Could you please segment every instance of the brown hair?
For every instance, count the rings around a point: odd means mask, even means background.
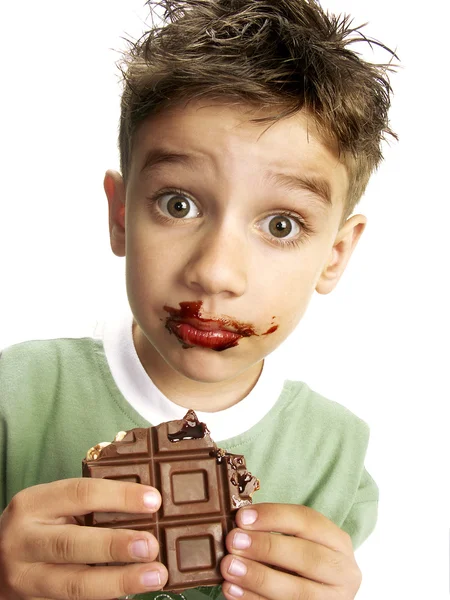
[[[346,15],[330,15],[314,0],[148,0],[151,14],[163,19],[162,27],[155,26],[136,42],[132,42],[120,65],[124,78],[124,88],[121,104],[119,146],[122,175],[127,182],[134,135],[138,127],[147,117],[182,101],[204,97],[277,109],[278,113],[251,122],[275,122],[302,109],[312,115],[323,140],[336,147],[341,160],[347,167],[350,181],[345,218],[350,214],[363,193],[371,174],[382,160],[381,143],[387,134],[396,137],[389,127],[388,116],[391,89],[387,73],[393,67],[389,64],[373,64],[365,61],[348,46],[361,41],[380,46],[394,56],[393,52],[379,42],[366,38]]]

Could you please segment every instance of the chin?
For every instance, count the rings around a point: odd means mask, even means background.
[[[197,381],[203,383],[219,383],[231,379],[239,374],[247,368],[243,366],[236,360],[237,356],[233,358],[229,355],[238,348],[230,348],[221,352],[203,348],[195,347],[185,349],[180,347],[181,355],[178,351],[175,356],[173,354],[166,361],[172,369],[191,380]]]

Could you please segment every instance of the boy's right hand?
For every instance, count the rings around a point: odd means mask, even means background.
[[[161,501],[160,493],[153,488],[134,483],[91,478],[76,478],[38,485],[23,490],[15,496],[0,517],[0,600],[29,600],[36,598],[51,600],[107,600],[127,595],[159,590],[165,585],[168,575],[165,566],[155,561],[159,550],[157,541],[150,532],[79,526],[74,518],[94,511],[138,513],[154,513],[159,509]],[[136,563],[123,566],[88,566],[92,563]]]

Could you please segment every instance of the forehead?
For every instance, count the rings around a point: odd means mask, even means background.
[[[139,178],[149,164],[162,163],[172,153],[175,157],[173,163],[177,162],[176,155],[185,155],[188,159],[179,161],[189,168],[213,169],[217,172],[247,175],[277,175],[308,177],[322,184],[323,192],[328,186],[330,195],[336,200],[344,200],[348,187],[347,170],[329,144],[325,144],[318,132],[313,118],[303,111],[276,122],[255,123],[251,120],[274,116],[274,109],[266,110],[256,109],[248,105],[228,105],[220,102],[202,100],[179,105],[151,116],[140,125],[135,137],[130,171]]]

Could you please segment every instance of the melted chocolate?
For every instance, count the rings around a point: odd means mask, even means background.
[[[242,456],[227,453],[227,452],[219,448],[216,454],[216,459],[219,464],[224,458],[229,465],[231,474],[230,481],[234,486],[238,488],[239,494],[243,496],[251,496],[253,492],[259,489],[259,480],[245,469],[245,462]],[[239,506],[243,506],[241,497],[239,501]]]
[[[247,472],[248,473],[238,474],[238,484],[237,482],[239,493],[243,494],[242,493],[244,492],[247,485],[251,480],[252,479],[252,475],[251,474]]]
[[[202,305],[202,301],[195,302],[183,302],[179,303],[181,309],[176,309],[168,306],[164,306],[164,310],[170,313],[171,317],[176,318],[197,318],[200,320],[205,320],[200,318],[200,310]]]
[[[266,332],[261,335],[268,335],[274,332],[278,329],[278,325],[275,325],[273,326]]]
[[[189,425],[183,425],[183,428],[179,431],[173,434],[168,433],[168,439],[172,442],[177,442],[184,439],[200,439],[204,437],[204,430],[201,422],[193,426]]]
[[[166,434],[170,442],[177,442],[181,440],[202,439],[209,431],[205,423],[199,422],[197,417],[191,409],[185,416],[182,423],[182,428],[177,432],[172,434],[170,433]]]
[[[217,323],[225,329],[230,326],[235,333],[242,337],[258,336],[253,326],[247,323],[243,323],[228,317],[223,317],[215,319],[208,319],[201,316],[202,301],[195,301],[191,302],[179,302],[180,309],[177,309],[166,305],[162,308],[171,315],[166,320],[166,327],[170,333],[174,333],[182,345],[186,349],[196,346],[189,344],[178,335],[177,330],[177,326],[181,323],[189,323],[190,320],[194,319],[203,323]],[[222,351],[238,345],[239,338],[211,348],[216,351]],[[261,335],[267,335],[272,333],[278,329],[278,325],[274,325],[266,332]]]
[[[248,337],[252,335],[257,335],[253,326],[249,324],[240,322],[230,318],[209,319],[201,317],[201,308],[203,304],[202,300],[197,302],[179,302],[180,310],[166,305],[163,307],[166,312],[169,312],[170,316],[167,320],[180,321],[184,321],[190,319],[196,319],[203,323],[217,322],[224,327],[232,327],[236,333],[243,337]]]

